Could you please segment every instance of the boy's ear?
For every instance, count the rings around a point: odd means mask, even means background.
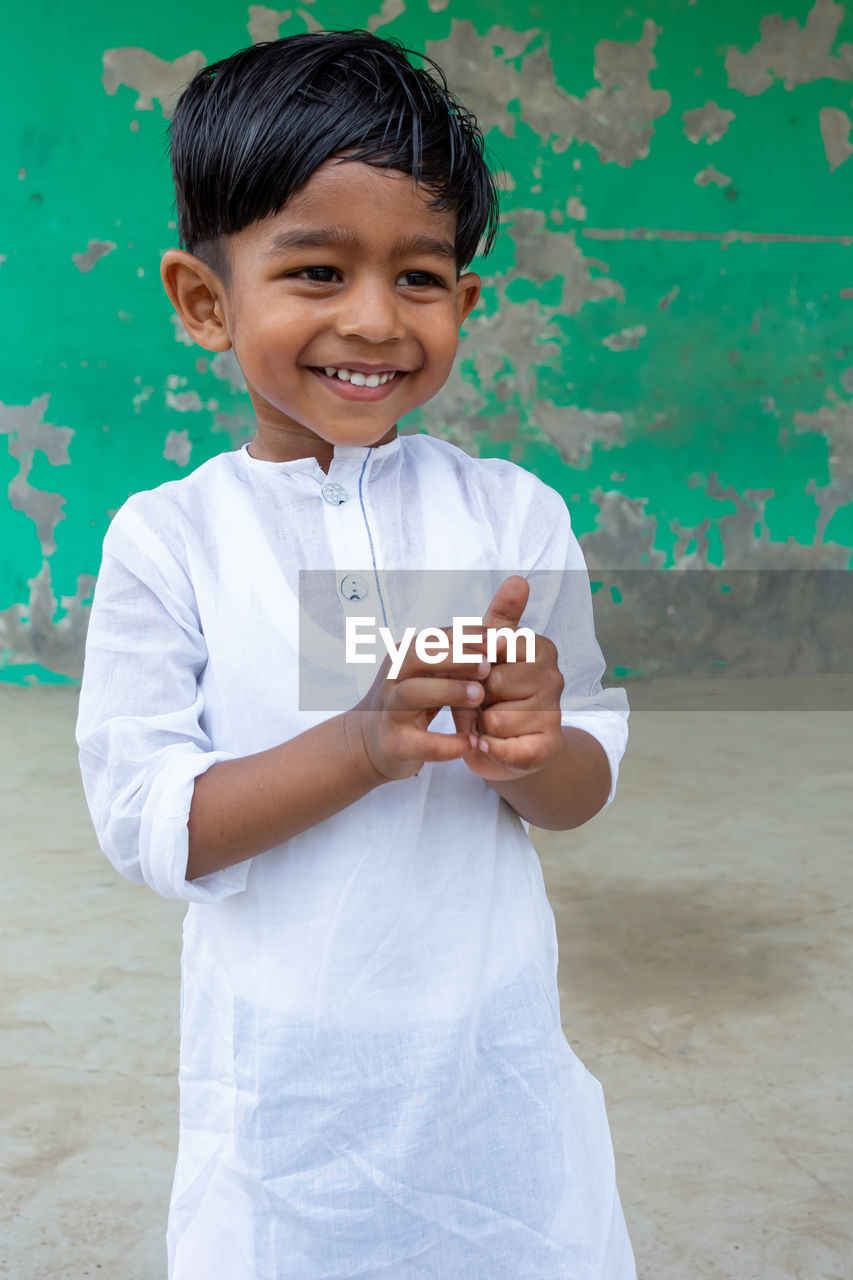
[[[226,325],[223,305],[224,289],[218,277],[202,260],[183,250],[169,249],[162,256],[160,266],[161,281],[186,330],[194,340],[205,349],[218,352],[229,349],[232,344]]]
[[[463,324],[479,299],[482,288],[482,280],[476,273],[468,272],[460,276],[457,282],[457,307],[460,327]]]

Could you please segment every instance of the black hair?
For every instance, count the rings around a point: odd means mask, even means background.
[[[180,247],[203,259],[228,285],[231,272],[222,238],[281,210],[324,161],[346,151],[347,158],[409,174],[433,195],[432,207],[456,212],[456,269],[465,268],[478,251],[490,252],[498,226],[498,190],[485,159],[484,139],[475,118],[449,90],[443,71],[432,59],[415,53],[433,70],[416,69],[406,57],[414,52],[393,39],[382,39],[364,30],[310,32],[250,46],[200,70],[181,93],[168,131]]]

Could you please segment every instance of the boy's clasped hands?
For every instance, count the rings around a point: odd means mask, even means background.
[[[414,776],[425,762],[439,762],[462,758],[474,773],[490,782],[514,780],[539,771],[562,746],[560,696],[565,685],[557,664],[557,648],[547,637],[536,635],[534,660],[523,660],[524,646],[520,646],[516,661],[508,661],[506,637],[498,637],[495,663],[453,662],[452,651],[438,663],[425,663],[410,647],[395,680],[387,678],[391,658],[386,658],[369,692],[346,716],[351,749],[362,752],[366,764],[386,782]],[[486,653],[486,628],[517,628],[529,596],[529,584],[519,576],[510,576],[498,588],[483,619],[482,642],[466,640],[466,651]],[[443,705],[451,707],[456,733],[429,732],[429,725]]]

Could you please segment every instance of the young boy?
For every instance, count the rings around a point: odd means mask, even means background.
[[[498,207],[476,123],[447,91],[440,71],[415,70],[399,45],[361,32],[319,32],[254,46],[201,71],[182,94],[170,131],[181,245],[162,257],[162,282],[188,333],[207,351],[235,350],[258,421],[252,440],[176,480],[128,498],[109,525],[88,631],[77,733],[85,792],[101,847],[122,874],[189,903],[183,929],[179,1152],[168,1225],[169,1278],[176,1280],[627,1280],[636,1275],[616,1187],[602,1090],[570,1050],[560,1025],[555,927],[527,824],[562,830],[582,824],[612,799],[628,729],[624,691],[603,689],[584,562],[561,497],[532,475],[506,461],[473,459],[443,440],[397,434],[398,419],[436,395],[451,371],[461,325],[478,300],[480,279],[463,268],[494,237]],[[385,663],[362,698],[336,714],[301,709],[299,689],[300,570],[331,570],[325,606],[340,622],[366,609],[388,622],[387,574],[466,570],[497,582],[483,626],[532,626],[536,652],[513,663],[503,642],[490,661],[428,661],[411,648],[393,680]],[[565,573],[583,589],[527,598],[534,578]]]

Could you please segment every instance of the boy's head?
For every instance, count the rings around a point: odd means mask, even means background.
[[[450,94],[439,69],[438,79],[410,65],[401,46],[362,31],[318,32],[253,46],[199,72],[179,99],[170,131],[181,249],[167,250],[161,262],[162,281],[189,334],[207,350],[235,349],[258,420],[252,456],[283,461],[312,454],[324,465],[336,444],[373,445],[392,438],[399,418],[433,397],[451,372],[460,326],[480,296],[480,279],[464,269],[481,245],[490,249],[497,228],[498,200],[476,121]]]
[[[207,263],[227,286],[231,277],[227,237],[279,211],[325,161],[342,153],[375,166],[409,174],[434,197],[435,206],[455,213],[457,272],[463,271],[481,247],[490,250],[497,229],[498,199],[494,181],[484,160],[483,139],[474,118],[449,91],[441,68],[424,56],[435,74],[413,67],[400,43],[357,30],[313,32],[251,46],[199,71],[181,95],[169,131],[180,245]]]

